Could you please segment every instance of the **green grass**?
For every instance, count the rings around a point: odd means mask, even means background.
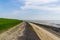
[[[22,20],[10,19],[0,18],[0,33],[9,29],[10,28],[11,28],[16,25],[22,22]]]

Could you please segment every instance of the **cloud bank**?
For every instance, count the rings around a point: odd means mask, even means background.
[[[38,20],[40,19],[41,20],[42,19],[42,20],[60,20],[60,18],[59,18],[60,16],[59,15],[60,15],[60,5],[59,5],[60,3],[59,3],[60,1],[59,0],[24,0],[25,4],[24,6],[21,7],[24,10],[30,10],[31,9],[31,10],[40,10],[40,12],[39,13],[36,13],[37,15],[33,15],[31,16],[31,19],[37,19]],[[43,14],[43,12],[46,12]],[[42,16],[40,15],[43,14]],[[42,13],[40,13],[41,11]],[[50,13],[51,15],[49,15]],[[42,10],[42,11],[41,10]],[[32,12],[33,13],[33,12]],[[39,16],[38,15],[39,15]]]
[[[26,20],[60,20],[60,0],[7,0],[9,1],[5,0],[6,1],[3,0],[1,1],[0,2],[1,3],[0,6],[1,6],[0,9],[1,13],[0,11],[0,17],[8,17],[21,19]]]

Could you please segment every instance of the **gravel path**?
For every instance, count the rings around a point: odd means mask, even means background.
[[[0,40],[40,40],[37,35],[29,24],[24,22],[25,23],[22,23],[18,25],[17,26],[12,28],[5,32],[1,34],[0,35]]]
[[[15,27],[12,28],[5,32],[1,34],[0,35],[0,40],[17,40],[18,35],[19,36],[23,36],[23,32],[25,29],[24,25],[25,27],[25,23],[20,23],[22,24],[19,24]]]
[[[18,37],[18,40],[40,40],[37,35],[32,28],[27,22],[26,24],[24,34],[24,36]]]

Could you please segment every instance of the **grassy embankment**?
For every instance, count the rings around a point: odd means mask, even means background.
[[[16,25],[22,22],[22,20],[10,19],[0,18],[0,33],[5,31],[9,29],[10,28],[11,28]]]

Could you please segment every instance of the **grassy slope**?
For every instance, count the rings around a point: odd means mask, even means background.
[[[0,32],[2,32],[18,24],[21,22],[22,22],[22,20],[10,19],[8,19],[0,18]]]

